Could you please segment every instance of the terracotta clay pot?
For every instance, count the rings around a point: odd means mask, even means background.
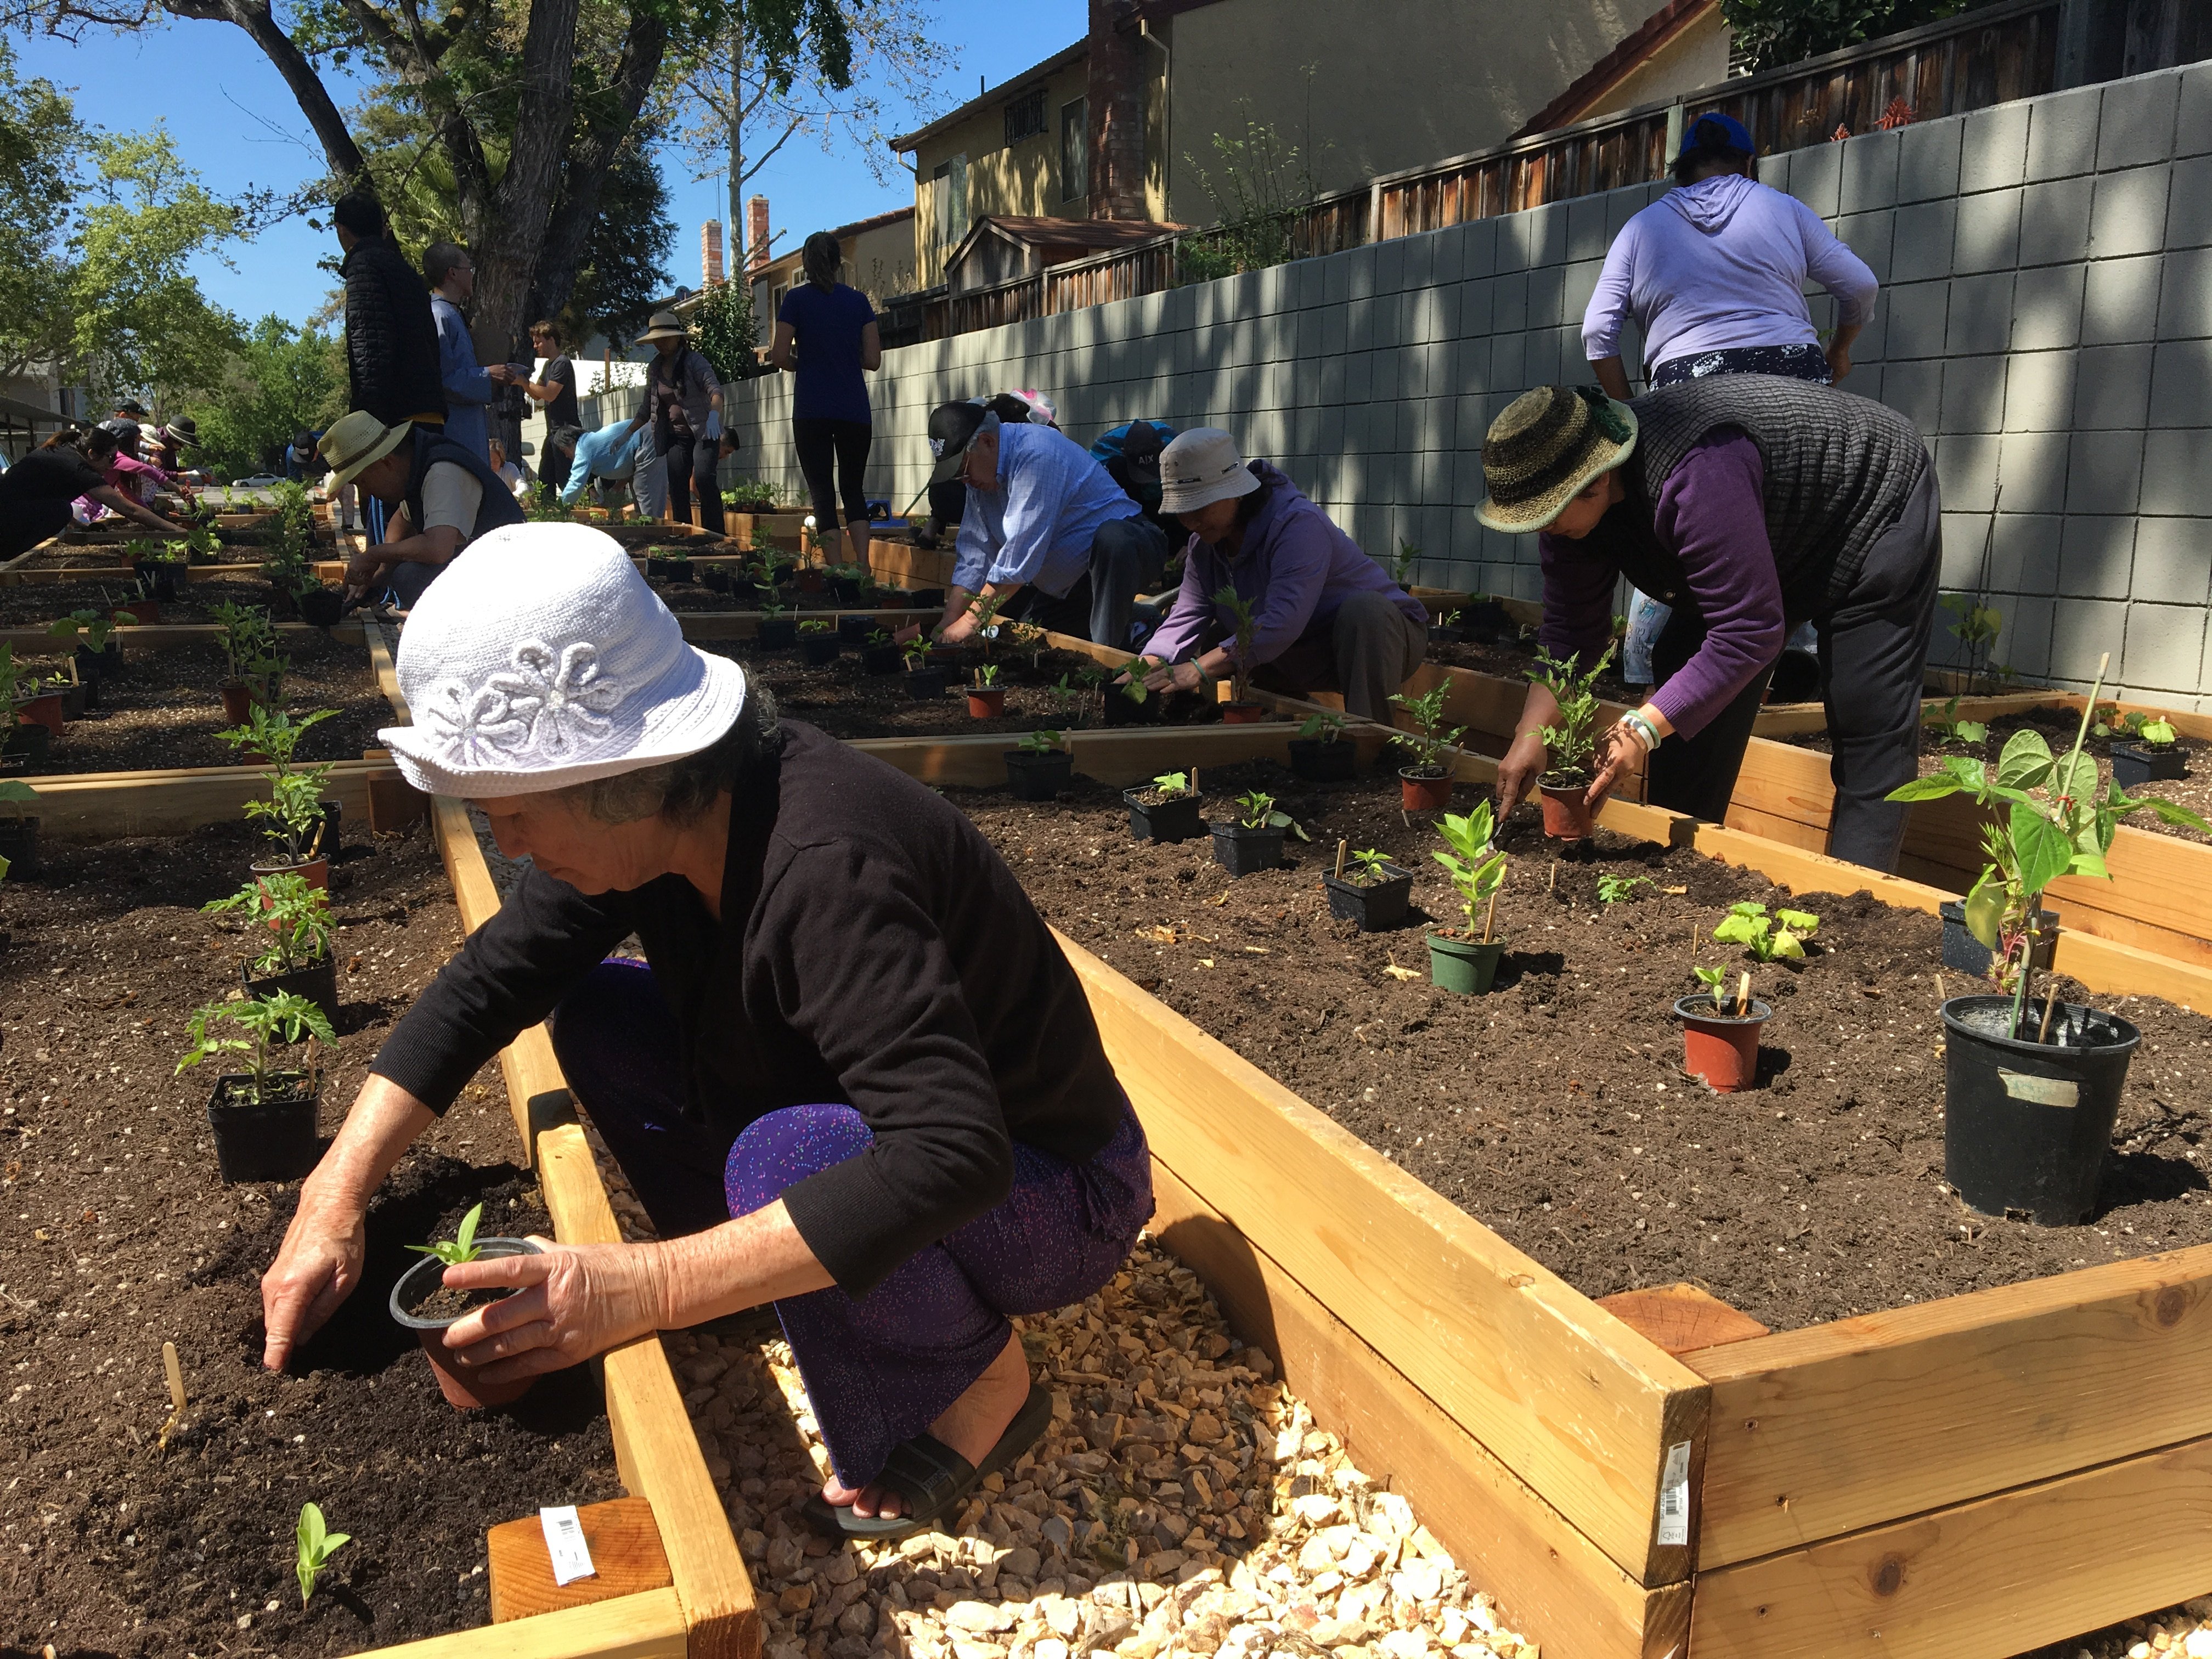
[[[1592,813],[1587,801],[1587,787],[1562,788],[1547,784],[1540,786],[1541,805],[1546,835],[1569,842],[1589,836],[1592,827]]]
[[[243,681],[229,681],[222,684],[221,694],[224,718],[228,724],[234,726],[245,725],[249,721],[254,700],[250,687]]]
[[[161,622],[160,604],[157,599],[149,598],[125,602],[120,608],[131,614],[137,623],[144,625],[156,625]]]
[[[1231,702],[1220,704],[1221,718],[1224,723],[1233,724],[1259,723],[1265,719],[1267,710],[1260,703]]]
[[[1004,714],[1006,689],[999,687],[970,687],[967,693],[968,712],[971,717],[978,719],[999,718]]]
[[[1401,787],[1401,808],[1406,811],[1443,811],[1449,807],[1454,780],[1449,775],[1425,776],[1410,769],[1401,769],[1399,772]]]
[[[310,886],[327,891],[330,862],[327,858],[319,857],[301,862],[274,861],[256,862],[250,866],[252,873],[258,878],[284,872],[296,873],[307,882]]]
[[[43,726],[54,737],[61,737],[64,720],[63,697],[59,692],[49,692],[21,701],[15,706],[19,721]]]
[[[509,1404],[528,1391],[538,1379],[534,1376],[504,1383],[486,1383],[473,1375],[476,1368],[459,1364],[443,1343],[446,1331],[465,1314],[445,1320],[425,1320],[409,1312],[409,1307],[436,1287],[445,1268],[434,1257],[425,1256],[397,1281],[389,1297],[389,1309],[396,1322],[415,1330],[432,1367],[442,1396],[457,1409],[475,1409]],[[540,1253],[538,1247],[523,1239],[493,1237],[477,1240],[480,1255],[495,1257]]]

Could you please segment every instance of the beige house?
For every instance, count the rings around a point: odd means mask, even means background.
[[[1715,0],[1678,0],[1647,17],[1645,0],[1091,0],[1087,37],[894,143],[916,170],[914,264],[919,289],[945,283],[948,257],[984,216],[1205,225],[1220,221],[1225,167],[1215,140],[1240,141],[1256,123],[1297,154],[1284,185],[1322,194],[1358,187],[1375,175],[1420,167],[1504,141],[1576,88],[1577,120],[1724,79],[1728,36]]]
[[[889,297],[913,291],[916,285],[915,208],[903,207],[858,222],[829,228],[839,240],[844,255],[843,281],[865,294],[879,312]],[[804,241],[816,227],[795,231],[788,251],[751,269],[749,273],[762,344],[769,343],[775,314],[793,285],[805,280],[801,263]]]

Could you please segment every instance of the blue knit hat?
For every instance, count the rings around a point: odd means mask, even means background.
[[[1747,156],[1755,156],[1758,151],[1752,136],[1741,123],[1726,113],[1713,112],[1700,115],[1686,129],[1681,152],[1675,159],[1703,147],[1723,148],[1738,151]]]

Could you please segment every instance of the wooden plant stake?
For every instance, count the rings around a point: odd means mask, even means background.
[[[1495,913],[1501,888],[1493,888],[1486,912],[1482,942],[1486,944],[1492,942]]]
[[[2047,1044],[2050,1028],[2058,999],[2050,988],[2046,986],[2045,997],[2045,1007],[2038,1037],[2038,1044]]]
[[[1554,860],[1551,865],[1547,878],[1547,895],[1555,895],[1558,860]]]
[[[1194,766],[1189,770],[1188,778],[1190,793],[1193,799],[1200,799],[1199,769]]]
[[[187,1407],[187,1401],[179,1357],[173,1341],[165,1340],[162,1345],[162,1358],[169,1395],[173,1409],[160,1431],[157,1440],[157,1449],[165,1450],[167,1439],[181,1421]]]
[[[1738,1018],[1747,1017],[1749,1001],[1751,998],[1751,976],[1747,969],[1741,975],[1738,994]]]
[[[1334,874],[1334,878],[1340,881],[1343,878],[1348,848],[1348,840],[1340,838],[1336,851]]]

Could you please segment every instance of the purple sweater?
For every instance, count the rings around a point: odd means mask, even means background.
[[[1692,447],[1663,483],[1651,514],[1657,540],[1680,557],[1689,594],[1656,598],[1693,605],[1708,625],[1704,643],[1681,670],[1657,689],[1650,700],[1686,738],[1702,730],[1783,648],[1786,634],[1781,584],[1765,520],[1763,457],[1756,444],[1738,428],[1719,428]],[[1557,659],[1578,652],[1584,665],[1594,661],[1609,637],[1617,567],[1574,539],[1546,532],[1539,538],[1544,587],[1540,643]],[[1611,509],[1617,514],[1638,510],[1628,501]]]
[[[1728,349],[1817,343],[1802,289],[1808,277],[1837,296],[1839,323],[1862,325],[1871,318],[1878,283],[1871,270],[1802,202],[1747,178],[1725,173],[1673,191],[1629,219],[1609,249],[1583,322],[1585,356],[1593,362],[1619,355],[1622,323],[1632,313],[1643,329],[1644,361],[1652,367],[1692,354]]]
[[[1248,669],[1272,661],[1300,639],[1327,626],[1351,593],[1364,592],[1385,592],[1403,613],[1426,629],[1428,613],[1277,468],[1255,459],[1249,466],[1273,493],[1244,532],[1243,551],[1233,558],[1194,535],[1189,539],[1182,586],[1166,618],[1145,647],[1146,653],[1172,664],[1185,660],[1233,635],[1234,618],[1212,598],[1224,585],[1231,585],[1255,611],[1255,639]]]

